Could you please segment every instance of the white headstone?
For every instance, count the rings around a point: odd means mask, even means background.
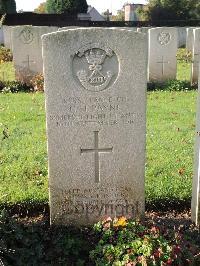
[[[199,70],[200,56],[200,28],[198,28],[193,30],[194,34],[194,43],[192,52],[192,56],[191,73],[191,83],[194,84],[198,83]]]
[[[81,28],[54,33],[43,36],[43,48],[47,122],[48,142],[49,175],[51,223],[60,224],[90,224],[106,216],[112,217],[125,215],[135,218],[144,214],[144,177],[145,155],[145,132],[146,86],[147,42],[146,35],[129,30],[102,28]]]
[[[186,35],[187,35],[186,31],[186,27],[179,27],[177,28],[178,34],[178,48],[182,47],[186,47]]]
[[[176,57],[177,49],[177,40],[178,42],[177,33],[177,29],[175,28],[165,27],[162,27],[158,28],[154,28],[149,30],[149,56],[148,71],[149,81],[154,82],[163,82],[171,79],[175,79],[176,77],[177,63]]]
[[[198,83],[198,95],[197,99],[196,126],[196,134],[195,147],[194,166],[193,184],[192,193],[192,201],[191,208],[192,220],[198,225],[200,225],[200,80]]]
[[[41,36],[46,33],[57,31],[58,27],[54,27],[40,26],[41,27],[33,26],[17,26],[12,28],[12,36],[13,58],[14,64],[16,71],[16,76],[18,80],[25,82],[29,82],[31,78],[35,75],[43,72],[42,49]]]
[[[194,34],[193,30],[195,29],[194,27],[190,27],[188,28],[187,29],[187,34],[186,45],[186,49],[191,52],[192,52],[193,48],[194,40]]]
[[[0,44],[4,44],[4,38],[3,31],[3,27],[1,27],[0,30]]]
[[[3,25],[3,29],[4,41],[4,46],[12,51],[12,46],[11,31],[12,27],[10,26]]]

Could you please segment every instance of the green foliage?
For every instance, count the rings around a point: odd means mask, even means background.
[[[99,240],[99,241],[94,250],[90,252],[90,256],[97,266],[105,265],[109,266],[116,265],[114,266],[133,265],[137,266],[144,265],[154,265],[158,266],[165,265],[188,265],[188,262],[192,263],[197,252],[197,247],[193,246],[193,248],[188,250],[187,243],[180,232],[172,231],[174,232],[168,231],[164,228],[160,228],[153,226],[149,227],[145,226],[140,223],[121,217],[121,218],[113,220],[109,218],[102,222],[100,222],[94,226],[94,231]]]
[[[196,244],[198,240],[198,234],[197,230],[189,231],[186,226],[182,226],[178,230],[161,227],[157,227],[151,222],[144,224],[131,220],[127,220],[123,217],[112,220],[109,218],[102,222],[99,222],[91,228],[82,228],[58,226],[49,227],[48,221],[41,218],[42,216],[35,218],[31,220],[17,216],[13,217],[5,210],[0,210],[0,265],[13,265],[17,266],[36,265],[41,265],[45,266],[54,265],[87,266],[97,265],[98,266],[120,265],[129,266],[133,265],[138,266],[144,265],[147,266],[159,266],[172,265],[176,266],[191,265],[199,265],[197,259],[195,264],[193,264],[195,255],[200,251]],[[155,264],[150,263],[155,260]],[[166,263],[161,264],[162,260]]]
[[[2,45],[0,47],[0,63],[9,62],[11,62],[13,60],[13,56],[11,50],[6,48]]]
[[[9,14],[16,13],[16,4],[15,0],[0,0],[0,14],[5,14],[5,13]]]
[[[180,80],[174,79],[176,80],[169,80],[163,83],[157,84],[159,83],[152,83],[148,84],[148,91],[180,91],[184,91],[193,90],[194,88],[195,87],[191,86],[190,82],[185,80]]]
[[[155,20],[182,20],[195,19],[199,19],[200,17],[199,13],[200,9],[200,5],[199,0],[181,0],[177,1],[171,0],[149,0],[149,1],[148,5],[141,10],[140,11],[145,19],[154,21]]]
[[[27,92],[31,92],[33,91],[33,87],[26,84],[22,83],[18,81],[8,81],[2,82],[1,80],[0,85],[0,92],[3,93],[10,93]]]
[[[48,224],[31,225],[31,224],[24,225],[16,220],[9,216],[7,212],[4,209],[0,214],[0,265],[13,265],[17,266],[34,265],[41,265],[45,266],[54,265],[88,265],[87,261],[88,261],[90,246],[86,241],[87,235],[85,231],[73,228],[59,227],[49,228]]]
[[[118,10],[116,15],[113,15],[112,17],[112,21],[125,21],[125,11],[123,10]]]
[[[179,48],[176,56],[178,61],[180,62],[184,62],[188,63],[192,62],[192,54],[189,50],[188,52],[185,48]]]
[[[88,6],[86,0],[47,0],[46,5],[46,6],[47,13],[59,13],[57,14],[64,13],[76,14],[79,13],[87,13],[87,10]]]

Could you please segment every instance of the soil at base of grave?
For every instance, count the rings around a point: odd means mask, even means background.
[[[145,220],[144,222],[148,225],[163,226],[167,229],[173,230],[177,230],[181,229],[182,232],[189,237],[189,242],[195,243],[198,251],[195,256],[200,262],[200,239],[199,228],[195,226],[191,219],[191,213],[190,209],[179,212],[176,210],[171,210],[166,212],[162,211],[157,211],[149,210],[145,212]],[[23,215],[26,213],[16,213],[9,216],[13,217],[17,222],[17,223],[21,224],[25,226],[33,226],[39,228],[44,232],[50,228],[49,220],[49,207],[43,209],[43,212],[39,212],[31,213],[27,212],[27,215]],[[70,232],[76,235],[77,233],[76,229],[74,230],[69,228]],[[84,232],[87,234],[87,228]],[[194,265],[200,265],[199,263]],[[85,237],[90,239],[87,236]],[[60,230],[59,228],[56,229]],[[54,231],[57,232],[57,230]]]

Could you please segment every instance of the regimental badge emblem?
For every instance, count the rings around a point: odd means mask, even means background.
[[[75,55],[73,64],[74,66],[74,71],[77,78],[81,85],[87,90],[96,92],[104,90],[107,88],[115,81],[118,74],[118,62],[117,57],[113,50],[109,48],[102,44],[97,43],[93,43],[85,46],[78,50]]]
[[[25,44],[29,44],[33,41],[34,37],[33,32],[30,30],[32,29],[26,28],[22,30],[19,36],[20,40]]]
[[[171,34],[167,32],[161,32],[160,34],[159,32],[158,38],[158,42],[162,45],[166,45],[170,43],[171,39]]]

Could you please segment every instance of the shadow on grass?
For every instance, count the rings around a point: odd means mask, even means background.
[[[73,227],[57,226],[49,226],[49,216],[41,215],[37,217],[27,218],[22,219],[16,216],[12,218],[6,211],[2,211],[0,218],[0,265],[30,266],[37,265],[45,266],[50,265],[54,266],[61,265],[65,266],[88,265],[92,265],[89,259],[89,253],[93,247],[93,238],[89,235],[91,230],[87,228],[83,228],[81,229]]]
[[[49,214],[49,203],[37,202],[31,201],[33,202],[21,202],[13,204],[7,203],[0,204],[0,210],[4,209],[11,216],[18,215],[16,216],[23,217],[32,217],[42,215],[48,216]],[[178,212],[189,211],[191,207],[191,198],[181,200],[177,198],[165,199],[160,198],[162,199],[150,200],[152,201],[146,201],[145,205],[146,207],[146,211],[154,211],[159,212],[174,211]]]

